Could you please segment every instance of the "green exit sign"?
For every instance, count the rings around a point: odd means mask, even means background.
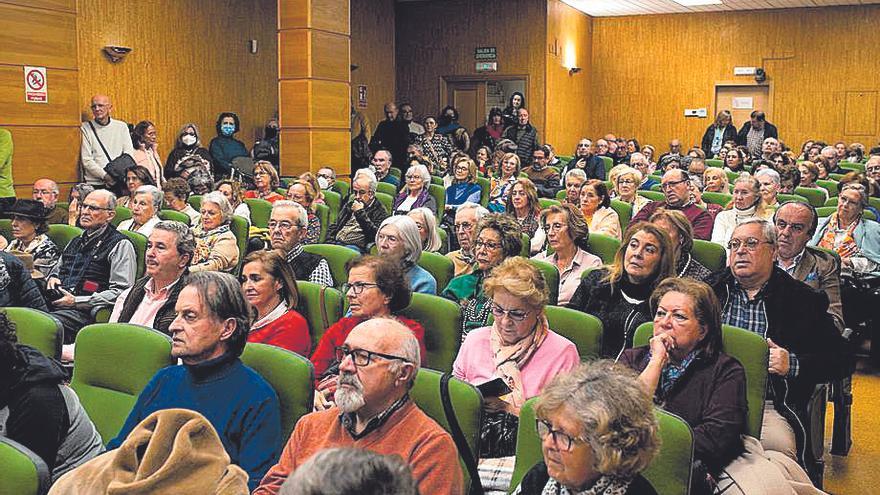
[[[476,72],[492,72],[497,71],[497,62],[476,62]]]

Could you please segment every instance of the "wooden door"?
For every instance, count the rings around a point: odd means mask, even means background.
[[[745,122],[749,121],[751,112],[758,110],[765,112],[768,121],[772,120],[771,116],[772,110],[769,95],[769,85],[716,85],[715,106],[715,114],[722,110],[728,110],[732,113],[734,126],[739,130]],[[714,120],[714,115],[710,115],[710,119]]]
[[[459,111],[459,123],[471,133],[477,128],[484,124],[486,117],[484,114],[485,110],[486,92],[486,85],[484,81],[470,81],[466,82],[447,82],[447,100],[448,104],[453,106]]]

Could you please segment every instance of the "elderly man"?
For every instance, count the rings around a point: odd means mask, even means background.
[[[144,388],[116,438],[108,442],[108,449],[118,448],[136,425],[156,411],[175,408],[189,409],[201,413],[215,428],[232,463],[244,469],[249,475],[249,488],[253,489],[279,455],[281,427],[279,402],[275,392],[261,376],[243,364],[239,358],[244,349],[250,327],[250,307],[243,297],[240,283],[231,275],[218,272],[200,272],[192,274],[180,294],[175,306],[176,316],[170,326],[172,337],[171,356],[183,363],[160,370]]]
[[[362,169],[357,171],[352,183],[351,193],[349,199],[338,214],[337,221],[328,228],[327,237],[337,244],[349,246],[365,253],[373,240],[380,225],[389,214],[384,207],[376,198],[377,178],[370,170]]]
[[[774,137],[767,137],[763,142],[761,146],[761,159],[763,160],[772,162],[772,154],[781,152],[780,142]]]
[[[658,208],[663,208],[681,211],[690,221],[694,231],[694,239],[710,240],[714,222],[712,217],[707,211],[700,208],[693,203],[691,196],[690,176],[686,171],[679,169],[671,169],[664,174],[661,181],[661,187],[665,196],[665,201],[653,201],[644,206],[633,218],[631,223],[648,220]]]
[[[776,229],[772,223],[761,219],[748,219],[736,227],[728,244],[729,252],[728,268],[719,274],[712,284],[723,309],[722,323],[749,330],[765,338],[770,349],[768,368],[770,385],[767,398],[761,441],[765,449],[782,453],[806,467],[812,464],[808,442],[806,407],[816,385],[846,376],[851,372],[848,352],[828,310],[829,302],[827,296],[792,278],[776,264],[779,248]]]
[[[558,172],[548,166],[549,160],[552,153],[547,145],[539,147],[532,152],[531,157],[531,165],[522,170],[534,184],[540,197],[555,199],[555,196],[560,187],[560,177]]]
[[[122,221],[118,226],[118,230],[126,230],[139,233],[147,237],[151,234],[153,228],[160,220],[157,215],[162,205],[163,197],[163,192],[153,185],[144,185],[137,188],[129,205],[132,213],[132,218]]]
[[[476,237],[476,228],[480,219],[489,214],[489,210],[475,203],[466,202],[458,207],[454,219],[454,231],[457,238],[460,249],[455,251],[449,252],[446,256],[451,259],[454,265],[454,276],[466,275],[472,272],[474,268],[474,260],[473,243]]]
[[[354,328],[336,352],[340,363],[334,407],[304,416],[297,424],[277,464],[271,468],[253,495],[277,494],[284,481],[313,455],[328,448],[347,447],[363,448],[384,455],[398,455],[409,465],[420,492],[426,494],[463,494],[464,487],[456,447],[451,437],[411,401],[408,395],[419,369],[420,354],[418,341],[407,327],[394,319],[378,318],[363,322]]]
[[[517,112],[517,124],[510,126],[504,131],[503,138],[508,139],[516,144],[515,152],[523,164],[530,162],[534,150],[538,148],[539,144],[538,130],[530,124],[529,115],[529,111],[524,108],[520,108]]]
[[[91,101],[91,110],[94,118],[83,123],[80,128],[82,140],[81,145],[82,179],[87,183],[100,186],[112,184],[113,180],[105,173],[104,168],[109,162],[125,153],[133,156],[134,150],[128,127],[125,122],[111,119],[112,105],[110,98],[105,95],[95,95]]]
[[[832,146],[826,146],[820,151],[820,156],[826,160],[826,168],[828,173],[835,173],[840,174],[845,173],[848,171],[842,168],[841,168],[839,164],[841,160],[837,153],[836,149]]]
[[[322,167],[318,169],[316,176],[319,187],[323,190],[330,190],[336,181],[336,174],[333,168],[329,167]]]
[[[375,175],[380,182],[390,183],[397,188],[400,186],[400,179],[397,177],[389,173],[393,160],[392,153],[387,150],[380,150],[375,152],[371,160],[371,164],[375,170]]]
[[[650,177],[651,169],[650,163],[647,157],[638,151],[630,156],[630,166],[638,170],[642,175],[642,181],[639,186],[639,190],[651,190],[651,187],[659,183]]]
[[[750,113],[750,121],[744,123],[737,135],[737,145],[746,147],[753,158],[759,158],[762,154],[762,148],[765,140],[770,137],[778,139],[778,132],[776,127],[772,124],[766,121],[766,117],[763,111],[756,110]]]
[[[414,120],[414,113],[412,105],[408,103],[405,103],[400,106],[400,112],[401,120],[407,124],[409,133],[410,141],[415,141],[417,137],[423,135],[425,131],[424,127]]]
[[[871,155],[865,165],[865,171],[868,178],[874,185],[871,197],[880,197],[880,155]]]
[[[268,226],[271,248],[281,250],[285,253],[286,259],[296,275],[296,280],[304,280],[324,286],[334,286],[334,281],[327,260],[322,256],[304,251],[301,240],[307,229],[307,212],[301,205],[295,202],[286,200],[279,200],[274,203],[272,209]]]
[[[406,149],[409,142],[409,128],[408,123],[398,117],[398,107],[394,102],[388,102],[384,107],[384,111],[386,119],[379,123],[376,128],[369,143],[370,150],[375,153],[381,150],[386,150],[390,151],[393,158],[393,166],[402,170],[405,166]]]
[[[59,188],[56,182],[47,178],[40,178],[33,184],[32,199],[42,202],[48,213],[47,223],[52,224],[66,224],[68,217],[68,210],[57,206],[57,202],[59,194]]]
[[[132,287],[126,290],[117,298],[109,321],[137,324],[153,328],[171,336],[169,328],[176,315],[174,308],[180,293],[187,281],[188,268],[197,244],[189,227],[179,222],[169,221],[161,221],[155,225],[148,239],[145,256],[146,276],[136,281]]]
[[[71,241],[62,252],[61,262],[57,264],[48,277],[47,287],[53,308],[52,315],[59,319],[64,327],[64,343],[69,344],[74,342],[77,332],[84,326],[95,322],[94,316],[99,310],[112,307],[121,292],[133,285],[136,276],[137,262],[134,247],[129,239],[115,229],[111,222],[115,215],[116,198],[110,191],[96,189],[81,200],[79,223],[84,233]]]
[[[574,205],[578,210],[580,207],[580,188],[587,180],[588,176],[583,170],[574,168],[566,172],[564,180],[564,188],[566,193],[563,202]]]

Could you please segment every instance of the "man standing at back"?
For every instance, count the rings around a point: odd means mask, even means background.
[[[403,171],[405,165],[406,149],[409,142],[409,126],[406,122],[398,118],[398,108],[395,103],[390,102],[385,105],[384,110],[386,119],[378,124],[369,144],[370,149],[374,154],[380,150],[389,150],[394,161],[393,166]]]
[[[772,137],[778,139],[778,130],[774,125],[766,121],[766,117],[764,111],[755,110],[750,115],[750,121],[743,124],[737,136],[737,145],[746,147],[753,158],[760,158],[762,154],[762,150],[765,139]]]
[[[110,98],[105,95],[95,95],[91,101],[91,110],[94,118],[81,125],[82,142],[81,146],[82,180],[88,184],[102,186],[112,182],[104,170],[107,163],[125,153],[131,155],[135,154],[127,124],[123,121],[111,119],[112,104]]]

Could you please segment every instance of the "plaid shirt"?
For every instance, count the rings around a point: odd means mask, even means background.
[[[327,259],[322,259],[309,276],[309,281],[320,285],[324,287],[334,287],[334,282]],[[287,254],[286,259],[288,263],[293,264],[297,256],[299,256],[303,251],[303,246],[300,244],[295,247]]]

